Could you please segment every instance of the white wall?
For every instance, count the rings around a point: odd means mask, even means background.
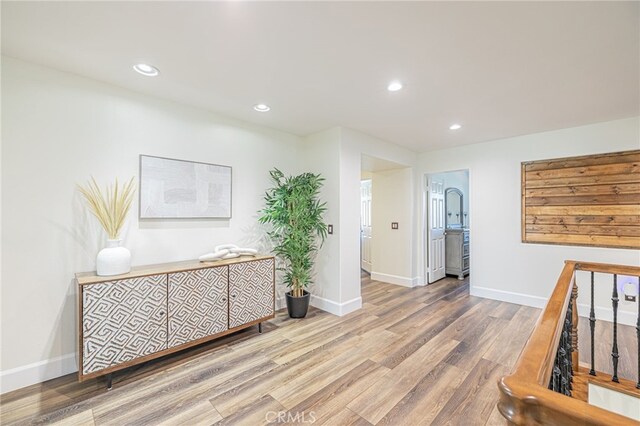
[[[628,150],[640,148],[640,118],[627,119],[500,140],[420,154],[420,166],[423,173],[435,173],[450,170],[469,169],[470,183],[470,208],[471,294],[539,307],[544,305],[556,282],[566,259],[633,265],[640,265],[640,251],[634,250],[531,244],[522,244],[520,230],[520,163],[525,161]],[[596,297],[599,317],[606,318],[610,315],[610,286],[598,286]],[[633,324],[636,318],[633,303],[621,301],[622,321]],[[588,303],[585,281],[578,284],[582,289],[578,303]]]
[[[412,168],[403,168],[372,173],[372,268],[371,275],[372,279],[410,287],[415,285],[413,278],[411,260],[413,255],[411,242],[414,237],[413,214],[414,174]],[[390,227],[392,222],[398,222],[398,229],[394,230]]]
[[[341,297],[343,301],[360,300],[360,190],[361,160],[363,154],[409,167],[414,176],[413,182],[416,183],[416,153],[388,142],[366,135],[351,129],[342,128],[340,159],[340,216],[341,232],[340,245],[341,271],[340,275],[342,292]],[[409,258],[403,259],[403,263],[411,267],[411,276],[415,277],[415,257],[418,240],[418,232],[415,203],[415,198],[412,198],[413,207],[409,215],[410,219],[406,225],[410,226],[412,239],[405,243],[411,247]],[[378,239],[374,244],[378,245],[383,242]],[[415,194],[415,188],[409,189]]]
[[[407,274],[415,285],[423,271],[422,234],[422,201],[424,173],[469,169],[469,203],[471,235],[471,285],[473,294],[541,307],[552,290],[565,258],[637,265],[640,261],[640,251],[524,244],[520,243],[520,161],[640,148],[639,118],[629,119],[519,137],[417,155],[399,146],[344,128],[332,129],[304,138],[223,118],[205,111],[151,98],[101,83],[4,57],[2,65],[2,170],[0,175],[2,203],[1,337],[0,364],[3,391],[75,370],[75,272],[94,269],[95,255],[104,242],[104,235],[84,206],[74,186],[93,175],[100,182],[137,175],[139,153],[231,165],[233,169],[233,218],[228,221],[137,221],[137,203],[123,234],[125,245],[131,249],[134,265],[195,258],[218,244],[229,242],[264,247],[256,221],[265,189],[270,185],[267,172],[275,166],[288,174],[307,170],[322,173],[326,179],[323,197],[328,203],[327,222],[334,225],[334,235],[329,237],[318,258],[314,304],[341,315],[361,307],[359,232],[361,159],[363,154],[408,166],[397,178],[405,182],[413,195],[399,194],[403,208],[400,229],[410,234],[394,243],[409,248],[409,254],[383,267],[391,273]],[[607,316],[609,290],[599,285],[599,316]],[[628,302],[622,302],[623,321],[633,312]],[[586,303],[586,291],[581,292],[580,303]]]
[[[333,225],[334,230],[333,234],[328,236],[316,259],[316,267],[314,283],[310,288],[312,295],[311,304],[317,307],[339,315],[341,310],[340,283],[340,240],[341,230],[339,217],[340,211],[340,173],[339,162],[341,129],[333,128],[307,136],[301,146],[302,163],[305,171],[322,174],[325,180],[321,193],[321,199],[327,203],[327,211],[325,215],[325,223]]]
[[[411,167],[416,161],[416,154],[398,146],[346,128],[335,128],[306,137],[301,150],[302,162],[307,170],[322,173],[326,180],[323,195],[329,206],[327,222],[334,224],[334,235],[328,237],[327,242],[320,253],[317,263],[316,282],[312,289],[311,304],[338,315],[344,315],[361,307],[362,302],[360,294],[360,200],[361,160],[363,154]],[[411,230],[410,240],[404,244],[409,248],[409,256],[399,260],[402,272],[407,268],[411,271],[408,277],[412,277],[415,259],[415,247],[417,243],[414,199],[410,194],[414,192],[415,168],[410,168],[408,173],[413,176],[407,189],[409,201],[405,203],[411,211],[405,213],[407,230]]]
[[[137,218],[137,202],[133,206],[123,236],[125,246],[131,250],[134,265],[193,259],[222,243],[232,242],[248,246],[258,246],[257,211],[262,207],[264,190],[269,186],[268,172],[274,165],[287,174],[302,171],[297,160],[300,137],[216,116],[205,111],[145,96],[87,79],[3,57],[2,68],[2,262],[1,351],[2,391],[70,372],[75,370],[76,331],[74,273],[95,269],[95,255],[104,242],[105,236],[88,213],[75,187],[93,175],[101,183],[138,176],[138,155],[147,154],[233,166],[233,218],[229,220],[168,220],[140,222]]]

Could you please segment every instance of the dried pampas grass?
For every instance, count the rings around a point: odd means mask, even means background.
[[[116,178],[114,186],[107,186],[105,194],[100,188],[93,177],[85,186],[78,185],[78,189],[84,196],[91,212],[98,220],[106,232],[109,239],[117,239],[131,205],[135,191],[133,177],[125,184],[121,188]]]

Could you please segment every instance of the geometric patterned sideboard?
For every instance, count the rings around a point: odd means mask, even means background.
[[[77,273],[79,317],[78,374],[79,380],[106,374],[201,343],[262,322],[275,316],[275,262],[272,256],[245,256],[238,258],[213,262],[187,261],[133,268],[131,272],[119,276],[101,277],[91,273]]]
[[[167,328],[166,305],[167,296],[166,275],[152,276],[101,283],[86,286],[83,295],[83,334],[84,338],[83,351],[83,375],[97,371],[166,349],[167,345]]]
[[[274,267],[274,258],[259,261],[234,264],[229,266],[229,292],[230,296],[229,311],[229,327],[235,327],[274,314],[274,287],[269,273]]]
[[[169,274],[168,314],[168,347],[172,347],[228,330],[228,266]]]

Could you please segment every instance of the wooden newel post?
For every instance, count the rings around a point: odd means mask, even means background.
[[[570,301],[572,308],[572,328],[571,332],[572,348],[572,367],[574,372],[577,372],[579,368],[578,336],[578,307],[577,303],[578,289],[577,283],[574,281],[572,289],[571,301]]]

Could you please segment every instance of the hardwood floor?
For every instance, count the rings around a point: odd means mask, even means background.
[[[619,352],[618,377],[638,382],[638,362],[637,358],[638,350],[638,342],[635,327],[622,325],[618,325],[618,334],[617,339]],[[594,339],[595,370],[610,375],[613,373],[612,359],[611,355],[612,351],[613,338],[612,323],[604,321],[596,321],[594,333]],[[589,319],[580,317],[578,324],[579,360],[581,366],[589,369],[591,365],[590,342],[590,328]]]
[[[208,424],[255,425],[267,423],[333,425],[505,424],[495,407],[498,396],[496,381],[512,368],[532,330],[541,310],[469,296],[467,281],[448,278],[427,287],[407,288],[377,282],[362,278],[363,309],[340,318],[313,308],[304,320],[289,319],[281,310],[273,321],[265,323],[262,335],[250,329],[176,355],[163,358],[114,374],[114,388],[106,392],[104,378],[78,383],[74,374],[4,395],[1,401],[1,424],[54,424],[87,425]]]

